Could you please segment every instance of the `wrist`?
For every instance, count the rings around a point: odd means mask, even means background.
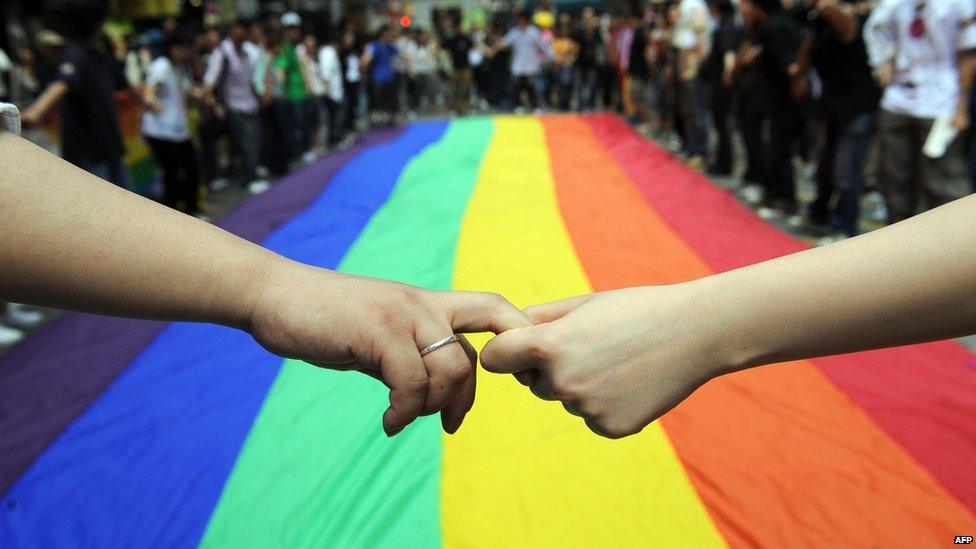
[[[699,317],[701,336],[705,346],[703,350],[708,359],[704,366],[711,378],[764,364],[764,357],[772,353],[764,346],[769,345],[769,339],[758,337],[753,328],[755,324],[748,321],[744,306],[738,303],[735,283],[726,276],[714,275],[686,283],[695,311]]]
[[[280,281],[284,278],[285,271],[293,268],[293,262],[266,250],[260,249],[235,270],[239,275],[230,277],[224,291],[217,296],[219,304],[214,310],[218,311],[216,322],[246,331],[251,331],[264,303],[283,286]]]

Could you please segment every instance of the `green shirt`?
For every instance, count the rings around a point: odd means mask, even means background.
[[[288,42],[283,43],[280,52],[275,59],[275,65],[284,75],[284,90],[286,99],[294,102],[305,101],[308,97],[301,67],[294,45]]]

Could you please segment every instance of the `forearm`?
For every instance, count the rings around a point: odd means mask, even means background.
[[[209,224],[174,211],[109,184],[11,134],[0,134],[0,157],[5,159],[0,175],[0,234],[5,235],[0,250],[0,299],[108,314],[172,320],[206,321],[244,327],[248,321],[254,296],[263,276],[277,260],[273,254]]]
[[[976,50],[970,50],[968,51],[959,53],[958,65],[959,75],[959,89],[958,110],[968,112],[970,96],[970,92],[973,84],[974,77],[976,77]]]
[[[59,81],[55,81],[47,87],[43,93],[37,99],[24,113],[25,119],[36,120],[41,118],[55,105],[64,97],[68,90],[68,86],[63,82]]]
[[[706,332],[718,338],[721,354],[716,359],[720,373],[771,363],[949,338],[976,333],[976,215],[976,197],[969,197],[884,229],[828,247],[814,249],[689,283],[692,292],[707,304]]]

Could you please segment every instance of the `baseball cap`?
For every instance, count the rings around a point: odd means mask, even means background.
[[[302,23],[301,16],[295,12],[289,11],[282,15],[280,20],[283,27],[300,27]]]

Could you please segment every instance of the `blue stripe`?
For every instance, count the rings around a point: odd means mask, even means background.
[[[129,368],[43,453],[5,495],[0,506],[0,547],[194,547],[199,541],[253,421],[283,361],[263,350],[245,333],[219,326],[173,323],[139,355]],[[374,213],[386,201],[406,163],[428,145],[441,138],[448,124],[438,122],[413,125],[394,141],[368,149],[345,165],[318,199],[267,239],[264,245],[295,260],[334,269]]]

